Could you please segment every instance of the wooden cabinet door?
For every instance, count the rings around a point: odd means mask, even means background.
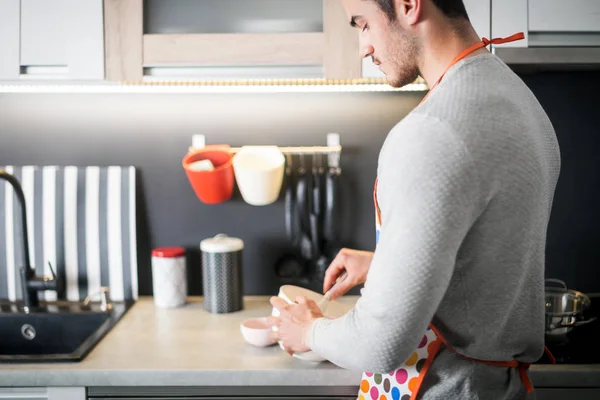
[[[194,2],[180,2],[169,0],[104,0],[106,65],[108,81],[172,80],[205,81],[256,79],[320,79],[341,80],[361,78],[361,62],[358,51],[358,34],[350,26],[340,0],[298,0],[283,2],[279,0],[237,0],[226,5],[218,0],[205,0]],[[300,7],[293,13],[294,7]]]
[[[350,28],[339,0],[297,0],[285,2],[269,0],[238,0],[225,4],[217,0],[205,0],[194,2],[180,2],[168,0],[127,0],[104,0],[107,79],[113,81],[138,81],[163,77],[167,80],[219,80],[271,78],[311,78],[346,79],[360,77],[360,60],[358,56],[357,38]],[[294,7],[300,7],[296,13],[292,12]]]

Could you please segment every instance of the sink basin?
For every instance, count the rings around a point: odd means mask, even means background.
[[[81,361],[116,324],[134,302],[119,302],[111,303],[112,308],[105,311],[101,310],[99,304],[92,303],[88,305],[78,302],[40,302],[40,307],[28,313],[24,312],[22,306],[17,303],[0,302],[0,362],[26,362]]]

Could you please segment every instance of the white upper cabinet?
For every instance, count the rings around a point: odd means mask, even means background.
[[[491,32],[491,0],[463,0],[467,12],[471,23],[481,39],[482,37],[490,38]]]
[[[67,53],[66,44],[68,36],[68,27],[69,21],[67,0],[21,0],[20,19],[20,65],[29,67],[46,66],[56,66],[67,67]]]
[[[573,0],[566,2],[559,0],[529,0],[528,16],[529,30],[533,32],[600,32],[600,1],[596,0]]]
[[[13,80],[18,79],[20,72],[19,62],[20,52],[19,40],[20,0],[4,0],[0,2],[0,80]]]
[[[38,79],[104,80],[104,47],[103,4],[102,0],[3,0],[0,4],[0,80]]]
[[[523,32],[526,39],[501,45],[501,47],[514,47],[518,48],[535,47],[581,47],[600,46],[600,0],[572,0],[568,1],[556,0],[492,0],[492,31],[494,37],[506,37],[518,32]]]

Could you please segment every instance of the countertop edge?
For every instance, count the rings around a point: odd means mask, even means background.
[[[559,365],[531,365],[529,374],[534,387],[555,388],[572,388],[576,387],[583,388],[600,388],[600,364],[596,364],[566,365],[563,364]]]
[[[4,370],[0,376],[0,386],[9,387],[38,387],[55,386],[86,387],[123,386],[166,386],[179,387],[260,386],[303,387],[323,386],[342,387],[354,387],[360,385],[361,373],[341,369],[321,370],[290,370],[204,370],[200,371],[182,370],[117,370],[33,370]],[[533,385],[537,387],[600,387],[600,365],[534,365],[529,372]]]
[[[279,387],[291,390],[298,388],[304,392],[313,387],[354,388],[360,385],[362,374],[356,371],[345,370],[329,363],[317,364],[288,364],[269,354],[285,354],[274,346],[271,350],[257,350],[244,343],[239,332],[239,319],[261,316],[270,312],[267,296],[246,296],[248,306],[243,312],[232,315],[213,315],[203,312],[198,298],[190,298],[191,304],[179,310],[159,310],[154,307],[150,298],[139,299],[116,326],[82,362],[56,365],[45,363],[19,364],[13,368],[10,363],[0,363],[0,387],[129,387],[156,387],[163,386],[189,388],[205,387],[215,391],[222,387]],[[600,388],[600,364],[575,365],[569,364],[533,364],[529,372],[533,385],[540,388]],[[189,347],[198,342],[196,334],[206,327],[219,328],[223,324],[224,328],[217,333],[236,339],[229,345],[221,348],[231,352],[224,362],[199,362],[205,356],[208,361],[215,355],[206,347]],[[187,357],[190,349],[196,351],[192,362],[184,362],[179,358],[169,356],[170,352],[156,350],[149,355],[140,353],[154,344],[161,344],[154,349],[174,347],[179,357]],[[138,342],[146,345],[136,349],[126,345],[132,337],[140,336]],[[350,304],[355,302],[357,296],[349,296],[344,299]],[[118,362],[124,351],[127,360],[136,362]],[[204,334],[204,340],[215,340],[212,336]],[[168,334],[162,343],[165,332],[178,332]],[[240,364],[237,357],[243,357]]]
[[[179,370],[114,370],[4,370],[0,376],[0,386],[11,387],[31,387],[54,386],[86,387],[103,386],[204,386],[209,387],[222,386],[358,386],[361,378],[361,373],[337,369],[327,370],[302,370],[221,370],[214,371],[206,370],[201,371]]]

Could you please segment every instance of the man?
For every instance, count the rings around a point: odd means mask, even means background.
[[[334,299],[357,284],[366,283],[354,308],[342,318],[325,319],[314,302],[301,298],[291,306],[276,297],[270,300],[282,315],[269,321],[278,328],[275,334],[289,353],[312,350],[341,367],[365,372],[359,397],[385,396],[389,399],[526,399],[532,391],[527,375],[527,365],[541,358],[544,347],[544,257],[547,225],[560,166],[560,154],[552,124],[532,93],[502,61],[489,52],[470,24],[462,0],[342,0],[351,24],[359,29],[362,57],[372,57],[394,87],[404,86],[421,75],[432,88],[422,103],[394,127],[386,139],[379,158],[375,200],[380,231],[375,253],[343,249],[327,270],[324,291],[345,270],[349,276],[333,290]]]

